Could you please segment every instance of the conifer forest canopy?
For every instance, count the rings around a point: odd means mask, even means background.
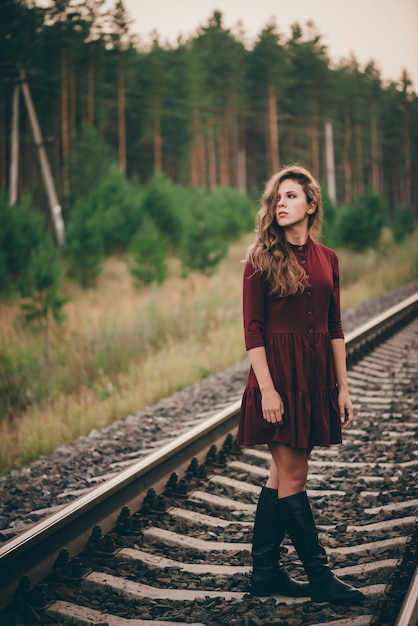
[[[9,187],[13,93],[24,73],[30,90],[54,180],[64,213],[93,187],[101,170],[113,160],[129,178],[143,184],[160,171],[177,184],[213,189],[226,184],[258,195],[264,182],[281,164],[299,162],[310,169],[326,184],[326,122],[332,130],[337,202],[347,204],[370,188],[382,195],[390,211],[401,204],[410,206],[418,218],[418,98],[406,72],[395,82],[383,81],[373,61],[363,68],[354,57],[336,64],[331,61],[321,35],[313,24],[294,24],[287,39],[280,32],[280,25],[268,22],[250,48],[245,46],[238,33],[224,27],[222,14],[216,11],[195,34],[172,45],[161,42],[157,32],[151,44],[145,44],[130,34],[128,18],[122,0],[104,3],[100,0],[54,0],[47,9],[22,0],[2,0],[0,26],[0,189],[6,191]],[[19,197],[28,191],[38,206],[45,206],[45,193],[28,115],[22,100],[19,109]]]

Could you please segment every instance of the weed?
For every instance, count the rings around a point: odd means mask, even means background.
[[[180,278],[180,262],[174,258],[169,261],[169,277],[163,285],[138,291],[134,288],[123,257],[113,257],[105,260],[97,289],[84,289],[71,283],[64,284],[64,292],[72,298],[66,307],[67,319],[63,327],[51,327],[48,363],[43,358],[43,339],[12,323],[18,311],[18,303],[6,302],[0,304],[0,377],[1,395],[10,407],[2,412],[5,417],[0,424],[0,474],[19,467],[92,430],[101,428],[203,378],[245,358],[241,314],[242,260],[253,233],[231,245],[226,257],[212,276],[192,273],[185,279]],[[348,308],[418,277],[418,233],[404,240],[401,247],[395,246],[385,230],[378,248],[358,254],[339,249],[342,285],[342,307]]]

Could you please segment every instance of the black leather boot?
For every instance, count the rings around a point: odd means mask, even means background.
[[[294,597],[310,596],[309,583],[299,582],[289,577],[280,561],[282,549],[280,546],[285,534],[285,526],[278,513],[278,507],[277,490],[263,486],[258,501],[254,525],[252,554],[253,562],[253,569],[250,582],[250,593],[257,596],[282,595]]]
[[[299,557],[303,564],[309,580],[310,592],[311,597],[314,602],[329,602],[349,606],[362,604],[364,596],[360,590],[343,582],[332,573],[329,567],[325,550],[319,542],[318,535],[307,494],[303,491],[294,495],[280,499],[279,506],[285,521],[285,526]]]

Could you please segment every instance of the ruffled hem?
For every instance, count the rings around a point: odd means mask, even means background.
[[[244,390],[240,414],[237,438],[238,443],[245,446],[250,446],[275,442],[282,443],[293,448],[309,449],[315,446],[328,446],[342,442],[338,402],[338,387],[326,390],[316,390],[309,392],[282,390],[278,390],[283,401],[285,409],[282,425],[271,424],[263,418],[261,406],[261,394],[258,387],[249,386]]]

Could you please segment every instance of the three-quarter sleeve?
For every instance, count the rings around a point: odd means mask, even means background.
[[[341,318],[340,297],[339,263],[337,255],[334,253],[332,264],[333,278],[333,288],[330,299],[328,319],[328,327],[331,339],[344,338],[344,335]]]
[[[243,283],[243,312],[244,334],[246,350],[265,345],[264,335],[265,329],[265,307],[266,283],[260,272],[255,269],[250,262],[247,261],[244,272]]]

